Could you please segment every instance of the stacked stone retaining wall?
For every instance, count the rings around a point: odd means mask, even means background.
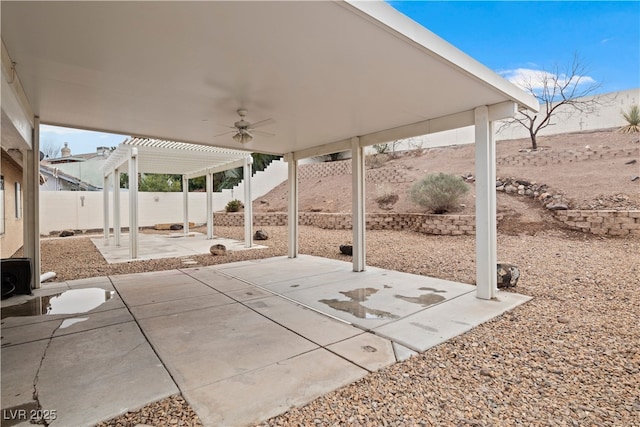
[[[573,162],[603,159],[636,158],[640,153],[640,148],[615,149],[608,148],[602,149],[581,149],[562,151],[543,150],[533,151],[527,151],[513,155],[496,158],[497,165],[502,166],[537,166],[572,163]]]
[[[445,215],[402,213],[368,213],[366,217],[366,228],[370,230],[410,230],[426,234],[447,235],[475,235],[475,215]],[[352,228],[352,219],[350,213],[327,213],[301,212],[299,216],[299,224],[319,227],[325,229],[343,230]],[[257,227],[266,226],[282,226],[287,225],[287,213],[279,212],[254,214],[253,225]],[[214,213],[214,226],[242,226],[244,222],[244,213]]]
[[[562,210],[554,212],[557,219],[572,229],[599,235],[621,236],[632,235],[640,236],[640,210],[617,211],[613,210]]]
[[[371,230],[410,230],[426,234],[441,235],[475,235],[475,215],[445,215],[406,213],[367,213],[366,218],[366,229]],[[554,212],[555,218],[571,229],[598,235],[621,236],[633,235],[640,236],[640,210],[623,211],[605,210],[560,210]],[[303,212],[299,213],[299,225],[314,226],[324,229],[346,230],[352,228],[351,213],[336,213]],[[288,215],[284,212],[275,212],[271,213],[255,213],[253,222],[255,227],[274,226],[286,226]],[[214,213],[214,225],[219,226],[244,226],[244,213],[224,213]]]
[[[351,175],[352,171],[351,164],[351,160],[344,160],[340,161],[304,164],[299,166],[299,179],[319,179],[330,176]],[[399,183],[412,181],[404,169],[393,167],[379,167],[381,168],[369,169],[365,171],[367,182],[376,183]]]

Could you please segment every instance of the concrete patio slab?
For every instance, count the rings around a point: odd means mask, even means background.
[[[327,346],[327,349],[335,353],[365,369],[372,372],[395,363],[396,359],[393,349],[392,344],[389,340],[376,336],[370,333],[363,333],[334,344]]]
[[[80,333],[53,338],[50,343],[40,369],[36,386],[41,408],[57,409],[57,419],[49,424],[55,427],[91,425],[105,419],[174,394],[179,391],[140,331],[134,321],[127,323],[104,327]]]
[[[404,346],[395,342],[392,342],[393,349],[397,360],[399,361],[403,361],[408,359],[413,356],[419,354],[419,353]]]
[[[218,269],[229,275],[252,283],[261,286],[267,286],[271,284],[293,279],[306,278],[324,274],[333,271],[343,271],[348,264],[338,261],[334,263],[327,263],[318,259],[318,257],[305,257],[292,259],[282,258],[280,262],[258,263],[243,266],[239,268],[231,266],[227,267],[222,266]],[[283,263],[282,260],[288,260]]]
[[[31,342],[10,347],[2,347],[1,353],[2,409],[11,408],[33,402],[33,387],[35,376],[38,371],[42,357],[48,344],[48,340],[38,340],[40,341]]]
[[[207,386],[184,392],[185,396],[192,405],[206,426],[241,426],[261,421],[281,413],[292,407],[302,405],[333,390],[351,383],[365,376],[368,372],[323,349],[316,350],[249,372],[223,380]]]
[[[146,275],[143,280],[136,280],[136,278],[116,276],[113,277],[113,282],[119,293],[127,302],[128,306],[136,306],[146,304],[171,301],[187,297],[204,296],[219,293],[210,287],[174,269],[171,274]]]
[[[130,307],[131,312],[138,320],[154,317],[165,316],[184,312],[234,303],[234,300],[221,293],[210,294],[184,298],[157,303],[139,305]]]
[[[396,272],[365,274],[350,272],[343,272],[344,280],[300,290],[293,290],[283,294],[288,297],[321,311],[345,320],[366,330],[371,330],[450,299],[475,290],[473,286],[413,275],[409,277]]]
[[[162,355],[163,361],[182,390],[191,390],[229,377],[260,368],[314,349],[317,345],[291,332],[238,303],[180,313],[169,316],[155,317],[140,320],[140,324],[146,335],[158,353]]]
[[[137,260],[172,258],[205,254],[209,254],[210,247],[215,244],[222,244],[230,251],[239,251],[263,248],[267,246],[253,244],[251,248],[246,248],[244,242],[236,240],[218,237],[209,240],[205,234],[191,231],[187,236],[182,233],[150,234],[138,233],[138,255]],[[131,261],[129,253],[129,234],[121,234],[120,246],[116,246],[114,238],[110,237],[107,243],[103,236],[90,239],[109,264],[127,262]]]
[[[303,307],[277,296],[272,296],[247,302],[247,306],[269,318],[288,329],[289,329],[317,344],[324,346],[346,339],[361,333],[359,329],[353,327],[344,322],[336,320],[312,310]]]
[[[508,292],[499,292],[496,300],[482,300],[475,297],[475,293],[466,294],[447,302],[375,329],[376,334],[386,337],[415,351],[422,352],[451,338],[461,334],[531,299],[530,297]]]
[[[33,381],[36,376],[41,408],[56,408],[59,416],[52,426],[90,425],[180,391],[195,409],[205,425],[241,425],[258,422],[349,383],[373,371],[417,354],[527,301],[528,297],[502,291],[496,301],[477,300],[473,286],[369,267],[362,273],[351,272],[351,263],[302,255],[296,259],[281,257],[203,267],[71,281],[34,291],[35,295],[2,301],[2,308],[30,299],[46,305],[59,295],[90,294],[99,298],[83,313],[14,317],[2,319],[2,409],[32,404]]]
[[[220,292],[227,292],[241,289],[254,288],[251,284],[235,278],[230,277],[223,273],[217,268],[219,266],[209,266],[207,267],[202,267],[179,270],[183,273],[193,278],[206,284],[210,287]]]

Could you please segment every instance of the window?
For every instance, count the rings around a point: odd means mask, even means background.
[[[5,205],[4,182],[4,177],[0,175],[0,234],[4,236],[5,230]]]
[[[21,186],[19,182],[15,182],[15,217],[19,220],[22,216],[22,203],[21,190]]]

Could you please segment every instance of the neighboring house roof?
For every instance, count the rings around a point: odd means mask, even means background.
[[[68,174],[54,167],[44,165],[40,165],[40,172],[41,176],[40,185],[43,185],[44,183],[42,179],[43,176],[48,176],[54,179],[58,179],[67,183],[82,190],[93,191],[97,191],[102,189],[101,187],[97,187],[78,178]]]
[[[22,158],[22,154],[19,150],[15,150],[11,149],[7,150],[2,146],[2,157],[7,159],[11,163],[21,170],[23,169],[22,162],[23,162]],[[46,178],[41,172],[39,175],[39,184],[42,185],[46,182]]]

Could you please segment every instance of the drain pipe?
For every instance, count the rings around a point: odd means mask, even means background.
[[[40,277],[40,283],[42,283],[48,280],[52,279],[56,277],[56,273],[54,272],[45,272],[47,273],[43,273]]]

